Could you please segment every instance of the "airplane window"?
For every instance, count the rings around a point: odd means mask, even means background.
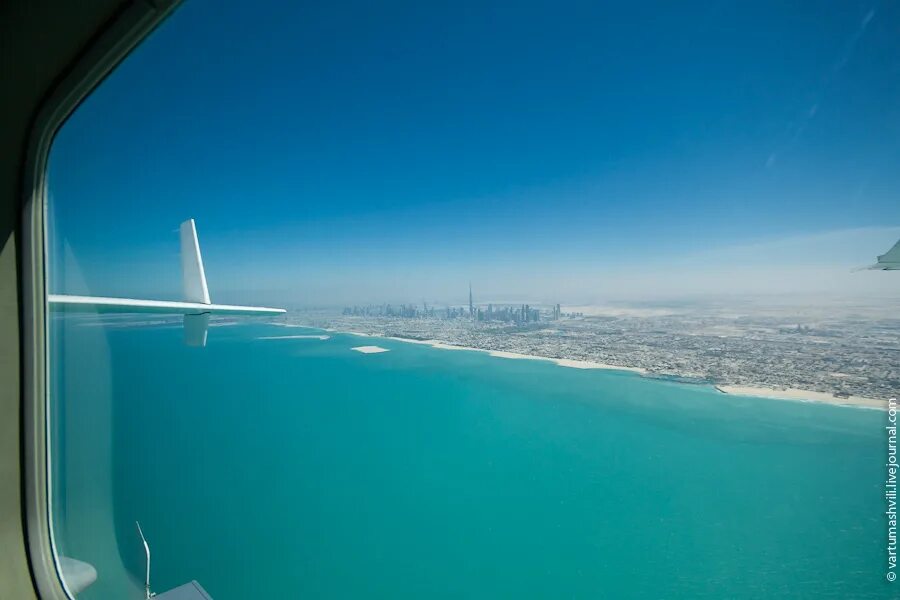
[[[61,128],[50,153],[47,203],[50,502],[54,549],[67,590],[76,598],[601,598],[896,598],[896,400],[900,351],[900,111],[900,5],[874,2],[638,4],[583,3],[285,3],[267,2],[186,2],[94,91]]]

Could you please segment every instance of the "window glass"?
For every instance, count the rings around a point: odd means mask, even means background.
[[[67,586],[81,598],[144,598],[146,559],[141,531],[151,550],[150,589],[158,594],[196,580],[212,598],[712,598],[889,597],[893,596],[893,409],[900,347],[900,189],[900,44],[897,3],[735,3],[610,5],[592,2],[480,3],[186,3],[111,74],[65,123],[51,148],[47,215],[52,534]]]

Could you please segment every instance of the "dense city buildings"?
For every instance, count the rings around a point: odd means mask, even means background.
[[[342,311],[301,311],[288,318],[298,324],[417,340],[433,340],[460,346],[554,358],[590,361],[645,370],[650,376],[665,376],[720,385],[755,386],[776,389],[794,388],[842,396],[853,395],[882,399],[895,396],[900,386],[900,306],[896,299],[816,305],[735,299],[713,303],[680,303],[672,307],[659,306],[573,307],[564,310],[561,305],[474,303],[468,306],[384,305],[346,308]]]

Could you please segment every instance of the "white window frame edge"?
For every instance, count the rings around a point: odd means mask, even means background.
[[[86,96],[158,25],[176,8],[181,0],[138,0],[127,5],[97,36],[43,103],[31,127],[23,176],[22,255],[20,275],[22,279],[23,441],[24,496],[27,549],[36,591],[42,600],[69,600],[73,597],[63,582],[53,536],[50,480],[49,395],[46,276],[46,172],[50,148],[58,130]]]

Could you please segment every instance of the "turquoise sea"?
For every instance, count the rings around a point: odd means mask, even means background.
[[[55,536],[59,552],[95,564],[100,578],[80,598],[141,598],[144,558],[134,522],[139,519],[153,551],[152,584],[157,593],[196,578],[216,600],[271,598],[890,598],[900,589],[886,582],[886,523],[884,515],[885,412],[723,395],[708,387],[648,379],[626,372],[571,369],[547,362],[498,358],[480,352],[444,350],[396,341],[333,333],[329,340],[257,338],[322,332],[251,323],[211,328],[206,349],[183,346],[181,326],[143,326],[129,321],[106,327],[73,319],[53,321],[51,356],[52,438]],[[350,348],[371,343],[391,351],[365,355]]]

